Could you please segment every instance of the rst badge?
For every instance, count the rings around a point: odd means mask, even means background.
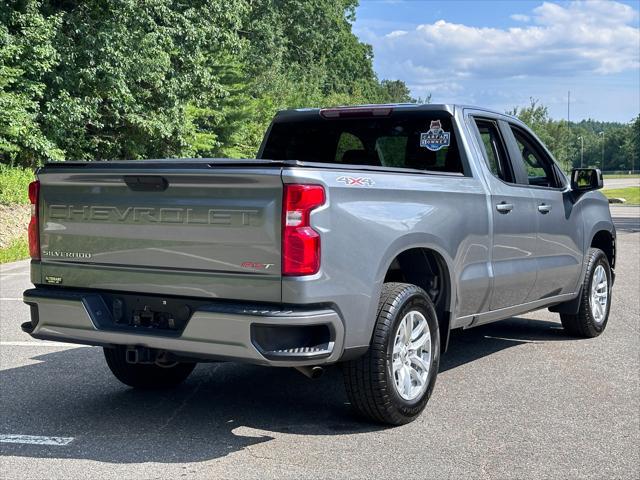
[[[267,263],[253,262],[247,261],[241,263],[241,267],[256,270],[265,270],[269,269],[275,265],[273,264]]]
[[[371,178],[367,177],[359,177],[343,176],[339,176],[335,181],[343,183],[348,186],[373,186],[375,183]]]

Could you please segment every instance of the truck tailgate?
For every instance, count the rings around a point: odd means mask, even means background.
[[[73,164],[45,168],[37,174],[40,181],[41,283],[75,287],[95,288],[200,297],[204,296],[262,301],[281,301],[281,214],[282,192],[281,169],[274,166],[220,166],[197,161],[188,165],[177,160],[172,162],[129,162]]]

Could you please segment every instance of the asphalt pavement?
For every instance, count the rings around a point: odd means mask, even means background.
[[[627,178],[604,178],[604,189],[615,189],[631,187],[640,187],[640,177],[636,176],[631,177]]]
[[[22,291],[30,286],[27,261],[4,265],[0,270],[0,477],[9,479],[100,478],[382,478],[512,478],[640,478],[640,367],[639,363],[640,277],[640,217],[638,207],[612,207],[618,230],[618,266],[611,313],[606,332],[596,340],[573,339],[563,332],[557,315],[545,310],[454,334],[442,364],[434,394],[424,414],[417,421],[399,428],[385,428],[355,419],[347,402],[338,368],[333,368],[318,380],[310,380],[295,371],[234,364],[200,364],[184,385],[174,391],[138,392],[119,384],[108,371],[100,349],[35,341],[20,331],[19,325],[28,319],[28,310],[21,300]]]

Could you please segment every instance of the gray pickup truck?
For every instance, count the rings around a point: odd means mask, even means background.
[[[275,116],[255,160],[189,159],[50,163],[38,170],[29,192],[34,209],[29,230],[33,288],[23,293],[32,317],[21,328],[34,338],[102,346],[108,366],[119,380],[133,387],[168,387],[182,382],[200,361],[238,361],[277,367],[294,367],[311,377],[321,373],[324,366],[341,362],[348,396],[353,407],[371,420],[400,425],[416,418],[429,400],[451,329],[473,327],[545,307],[558,313],[568,335],[594,338],[605,329],[610,309],[616,235],[606,199],[598,191],[603,181],[598,169],[575,169],[568,180],[538,138],[516,118],[479,108],[447,105],[373,105],[369,106],[283,111]]]

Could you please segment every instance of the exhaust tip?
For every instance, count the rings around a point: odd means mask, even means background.
[[[299,367],[293,367],[307,377],[311,379],[316,379],[320,377],[324,373],[324,369],[319,366],[303,366]]]
[[[21,330],[26,333],[30,335],[33,331],[35,327],[30,320],[21,324]]]

